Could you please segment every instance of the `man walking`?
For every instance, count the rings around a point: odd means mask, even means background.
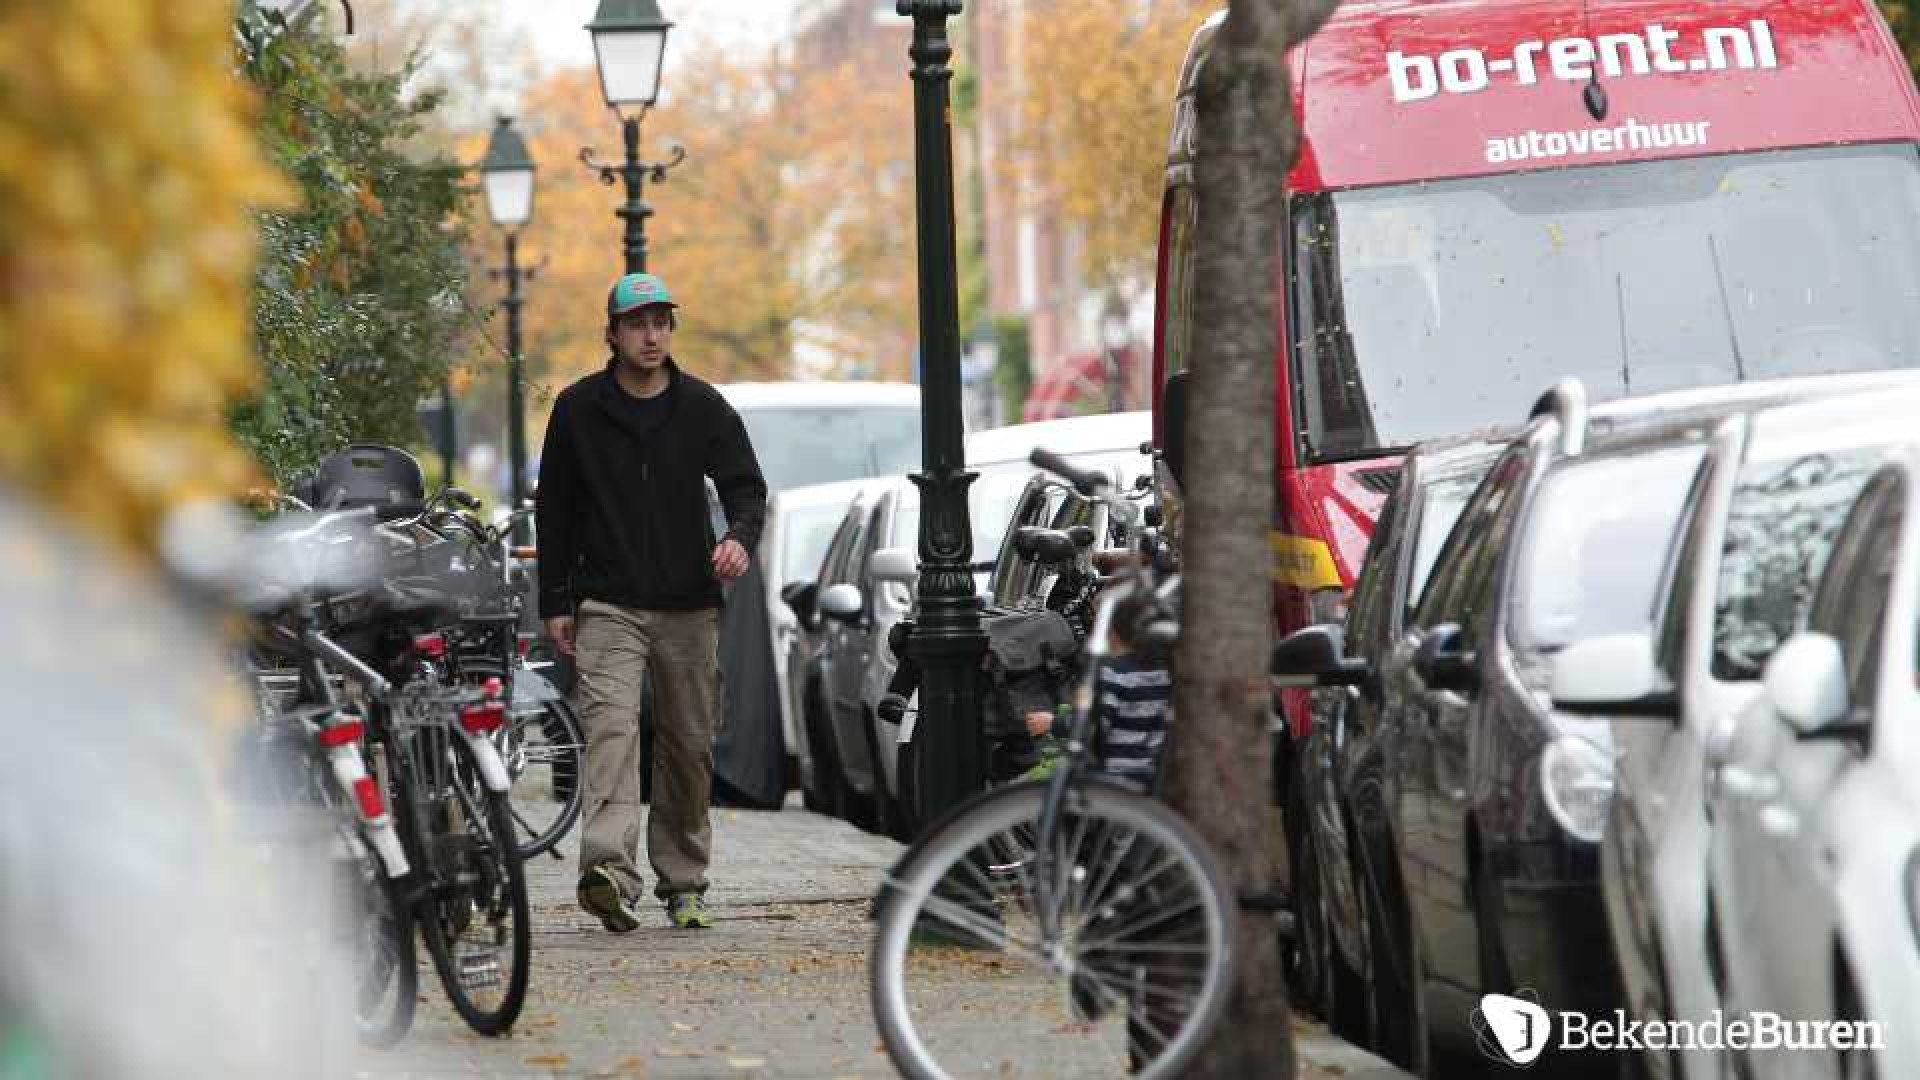
[[[572,383],[556,400],[545,437],[537,496],[541,617],[558,647],[576,658],[575,698],[587,735],[586,791],[577,901],[610,931],[628,932],[640,925],[631,910],[643,893],[636,861],[640,824],[640,711],[642,674],[651,672],[654,692],[654,764],[646,843],[657,895],[680,928],[706,928],[713,922],[703,902],[711,850],[709,806],[714,740],[721,712],[718,637],[721,584],[744,575],[763,525],[766,485],[741,418],[711,385],[682,371],[670,350],[678,310],[664,281],[648,273],[620,277],[608,294],[606,336],[612,355],[605,370]],[[729,529],[716,543],[711,526],[704,479],[717,486]]]

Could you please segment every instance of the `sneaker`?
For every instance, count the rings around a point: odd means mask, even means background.
[[[667,903],[667,913],[673,924],[682,929],[705,929],[713,927],[714,921],[701,896],[696,893],[681,893],[673,896]]]
[[[638,928],[639,922],[630,911],[614,880],[603,867],[596,866],[588,869],[579,880],[576,895],[580,908],[601,919],[604,929],[614,933],[628,933]]]

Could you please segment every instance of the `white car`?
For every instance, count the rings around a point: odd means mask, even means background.
[[[1869,480],[1847,515],[1811,605],[1806,628],[1778,647],[1765,667],[1762,694],[1707,751],[1709,808],[1714,824],[1709,861],[1717,968],[1729,1012],[1852,1025],[1828,1036],[1824,1050],[1767,1050],[1742,1054],[1747,1077],[1920,1077],[1920,1028],[1911,1023],[1920,994],[1920,692],[1915,679],[1920,609],[1920,450],[1919,442],[1909,444]],[[1891,414],[1913,413],[1889,403]]]
[[[1556,708],[1609,718],[1615,757],[1612,802],[1601,850],[1606,910],[1628,1007],[1640,1019],[1704,1022],[1723,1004],[1711,968],[1706,861],[1710,832],[1703,791],[1704,753],[1711,738],[1758,695],[1762,665],[1805,615],[1807,596],[1851,502],[1873,471],[1911,435],[1911,417],[1920,405],[1920,379],[1910,374],[1808,378],[1806,400],[1728,419],[1715,433],[1687,504],[1654,614],[1653,631],[1592,638],[1569,645],[1555,657],[1552,690]],[[1648,1074],[1720,1078],[1723,1063],[1711,1048],[1645,1051]]]

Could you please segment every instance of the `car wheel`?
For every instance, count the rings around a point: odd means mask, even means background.
[[[877,835],[892,837],[895,831],[894,819],[898,816],[894,801],[887,788],[876,728],[877,719],[870,710],[862,708],[862,726],[871,764],[873,791],[871,798],[870,822],[862,826]]]
[[[1349,821],[1346,826],[1349,870],[1352,875],[1349,886],[1353,893],[1357,925],[1351,929],[1360,937],[1361,956],[1358,968],[1351,965],[1335,939],[1329,910],[1328,952],[1332,1001],[1331,1026],[1335,1033],[1358,1045],[1377,1050],[1378,1024],[1371,987],[1375,978],[1373,949],[1366,932],[1370,899],[1359,871],[1353,862],[1357,855],[1356,834]]]
[[[1311,825],[1297,795],[1299,785],[1294,784],[1288,798],[1288,810],[1284,818],[1288,839],[1288,852],[1293,881],[1293,899],[1296,931],[1291,947],[1285,953],[1288,984],[1297,1006],[1324,1020],[1331,1018],[1332,996],[1329,973],[1329,946],[1325,907],[1320,886],[1320,868],[1309,833]]]
[[[812,766],[806,772],[803,788],[803,801],[808,810],[831,817],[841,817],[846,809],[842,796],[846,786],[840,776],[832,740],[820,708],[817,691],[810,690],[805,699],[806,705],[805,723]]]

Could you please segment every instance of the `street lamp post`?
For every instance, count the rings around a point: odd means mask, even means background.
[[[525,500],[526,454],[523,389],[523,357],[520,314],[524,303],[519,289],[523,274],[518,262],[517,231],[531,220],[536,167],[521,136],[513,129],[510,117],[498,118],[481,171],[491,222],[505,230],[506,259],[504,269],[492,272],[505,278],[508,290],[503,305],[508,315],[508,432],[512,507],[518,509]],[[516,526],[516,542],[526,543],[525,522]]]
[[[670,160],[656,163],[643,162],[640,157],[641,120],[658,98],[667,35],[672,24],[663,17],[655,0],[602,0],[588,29],[592,33],[605,102],[622,118],[625,164],[596,163],[591,147],[581,149],[580,161],[599,172],[602,182],[609,186],[624,179],[627,201],[615,214],[624,221],[624,252],[626,273],[639,273],[647,271],[646,221],[654,212],[642,197],[644,183],[649,179],[657,185],[665,181],[667,171],[685,159],[685,147],[674,146]],[[624,108],[636,106],[637,112],[627,113]]]
[[[967,502],[968,487],[976,475],[964,467],[950,97],[952,47],[947,36],[946,19],[961,14],[962,0],[897,0],[897,13],[915,20],[910,56],[914,83],[920,339],[923,405],[923,467],[912,479],[923,494],[919,528],[920,571],[915,629],[908,648],[922,665],[921,720],[915,735],[920,820],[927,821],[986,785],[985,746],[980,717],[979,671],[986,644],[972,569],[971,531]]]

